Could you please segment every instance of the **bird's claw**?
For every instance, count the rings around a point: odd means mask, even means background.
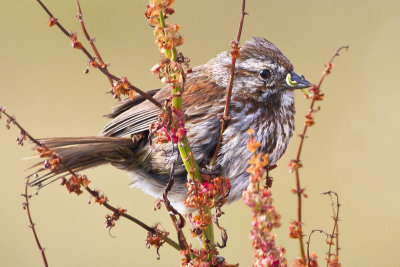
[[[200,168],[200,172],[203,174],[212,175],[219,175],[221,171],[221,166],[218,164],[214,164],[216,165],[206,165],[206,167],[204,168]]]

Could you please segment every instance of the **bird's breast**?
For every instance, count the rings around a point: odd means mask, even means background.
[[[224,133],[223,143],[217,163],[222,167],[222,175],[231,179],[232,189],[230,196],[233,200],[239,198],[242,191],[248,186],[248,174],[246,171],[248,167],[248,161],[253,154],[247,148],[247,140],[249,139],[248,130],[253,128],[255,138],[261,145],[259,151],[265,154],[269,154],[268,158],[271,165],[275,165],[278,160],[284,153],[292,136],[294,129],[294,117],[295,111],[293,102],[286,102],[290,104],[272,107],[267,105],[256,108],[250,103],[233,103],[231,111],[231,120],[228,127]]]

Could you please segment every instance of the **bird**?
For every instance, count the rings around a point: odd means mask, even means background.
[[[284,153],[293,134],[295,109],[293,91],[313,86],[306,79],[295,72],[292,64],[274,44],[264,38],[254,37],[240,48],[240,54],[236,61],[229,116],[216,161],[220,175],[230,179],[231,188],[225,202],[231,203],[239,199],[249,183],[248,161],[253,154],[247,148],[248,130],[253,128],[255,141],[260,143],[259,151],[268,155],[269,164],[274,166]],[[47,148],[55,152],[69,169],[79,172],[86,169],[109,163],[127,172],[133,186],[156,198],[160,198],[169,180],[171,167],[174,166],[174,185],[167,196],[172,206],[182,213],[189,213],[184,203],[187,191],[185,184],[188,176],[178,151],[171,142],[163,143],[152,142],[155,137],[149,131],[149,126],[156,122],[160,113],[160,109],[140,95],[132,99],[122,100],[114,106],[111,113],[106,116],[111,119],[97,136],[85,137],[67,137],[45,138],[38,140]],[[188,139],[195,159],[200,166],[207,166],[216,148],[221,125],[219,114],[223,113],[226,99],[225,95],[230,76],[231,56],[230,52],[224,51],[204,64],[193,68],[187,75],[182,96],[182,100]],[[55,172],[50,172],[36,178],[30,185],[42,185],[66,171],[65,167],[61,167]],[[170,88],[166,87],[147,92],[161,104],[170,98]]]

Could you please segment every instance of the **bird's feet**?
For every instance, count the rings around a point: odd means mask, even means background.
[[[218,164],[214,164],[216,165],[206,165],[205,168],[200,168],[200,172],[203,174],[212,175],[216,175],[216,176],[220,175],[221,170],[221,166]]]

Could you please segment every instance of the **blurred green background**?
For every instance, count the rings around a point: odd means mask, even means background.
[[[377,1],[317,0],[275,1],[256,0],[248,2],[242,42],[258,35],[275,43],[293,63],[297,72],[317,83],[325,64],[339,45],[350,44],[350,50],[336,59],[332,75],[327,78],[322,89],[326,96],[321,110],[316,116],[316,125],[310,129],[303,153],[302,186],[306,187],[309,198],[304,201],[304,220],[306,233],[313,229],[332,230],[330,200],[319,193],[329,190],[338,192],[342,203],[340,229],[340,260],[344,266],[400,266],[398,251],[400,247],[400,195],[399,158],[400,144],[398,63],[400,59],[400,2],[396,0]],[[80,51],[71,49],[69,41],[57,28],[48,28],[47,16],[34,0],[2,1],[0,21],[0,102],[36,137],[96,135],[107,121],[102,115],[108,113],[115,100],[105,93],[109,88],[108,80],[95,69],[84,75],[87,59]],[[156,252],[145,247],[146,232],[122,218],[110,234],[104,225],[106,208],[87,204],[89,196],[68,195],[64,188],[55,184],[41,191],[31,202],[34,222],[51,266],[178,266],[180,261],[178,253],[166,245],[160,250],[161,258],[158,262]],[[98,47],[106,61],[111,63],[110,71],[118,76],[126,75],[133,84],[144,89],[158,88],[161,83],[148,71],[159,59],[152,32],[143,15],[146,1],[108,0],[80,1],[88,30],[96,38]],[[14,141],[18,134],[15,126],[8,132],[2,119],[0,126],[0,256],[1,266],[42,266],[41,261],[22,206],[25,170],[35,161],[21,159],[33,154],[27,143],[22,149]],[[241,1],[225,0],[186,1],[175,2],[176,13],[170,20],[182,25],[182,33],[186,41],[182,50],[194,66],[204,63],[221,51],[229,48],[230,41],[236,37]],[[150,224],[158,222],[176,238],[165,210],[152,212],[154,200],[137,189],[129,188],[126,174],[109,166],[87,171],[93,187],[103,189],[113,204],[127,208],[129,212]],[[294,186],[294,176],[288,173],[287,163],[294,157],[299,139],[294,137],[288,150],[272,174],[275,178],[272,190],[277,208],[282,215],[282,226],[277,232],[276,243],[285,246],[289,263],[299,254],[297,241],[288,238],[288,223],[296,218],[296,198],[289,192]],[[248,237],[250,226],[250,213],[243,203],[239,202],[225,208],[226,215],[221,219],[229,234],[228,247],[220,251],[229,262],[249,266],[252,261],[252,251]],[[76,9],[74,0],[52,1],[46,3],[67,29],[75,31],[82,40],[81,29],[75,17]],[[324,236],[315,234],[310,249],[317,252],[322,266],[327,248]],[[297,93],[297,132],[301,130],[309,102]]]

